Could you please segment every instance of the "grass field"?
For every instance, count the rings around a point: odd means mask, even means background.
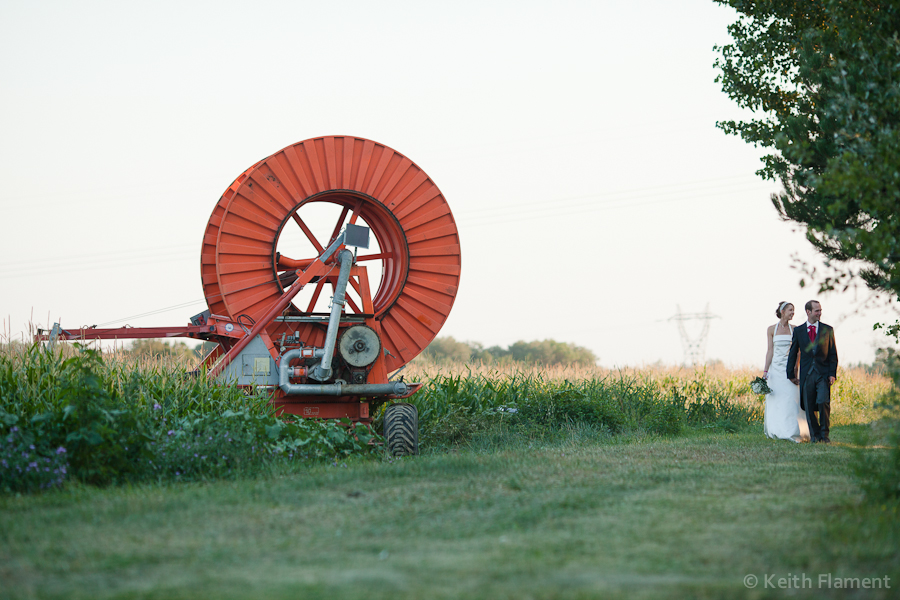
[[[765,588],[766,577],[808,576],[814,588],[789,590],[792,597],[893,598],[900,583],[898,508],[864,506],[848,468],[853,425],[835,429],[831,446],[773,442],[754,430],[735,434],[693,433],[671,439],[642,436],[613,437],[573,426],[552,444],[478,437],[467,448],[412,458],[352,461],[212,483],[98,488],[75,486],[40,496],[0,497],[0,598],[767,598],[784,597],[787,590]],[[890,589],[852,591],[819,587],[819,575],[837,578],[889,578]],[[759,577],[756,589],[744,586],[746,575]]]
[[[832,446],[772,441],[762,435],[761,400],[746,389],[756,371],[653,369],[623,371],[442,366],[415,363],[407,376],[427,383],[414,399],[420,409],[423,455],[398,459],[375,452],[333,451],[287,461],[280,449],[303,432],[288,433],[265,414],[247,418],[245,445],[258,444],[237,475],[225,469],[197,471],[193,481],[144,469],[112,486],[92,487],[71,479],[40,494],[0,494],[0,598],[668,598],[896,597],[900,579],[900,516],[897,504],[865,501],[852,468],[859,432],[874,434],[866,453],[887,454],[874,403],[891,381],[859,370],[843,371],[835,395]],[[97,362],[90,357],[63,365],[42,356],[5,361],[0,378],[7,435],[13,421],[25,427],[27,412],[56,414],[53,421],[34,421],[34,431],[82,431],[67,425],[65,403],[87,401],[75,392],[89,382],[106,407],[125,407],[136,428],[158,444],[202,421],[255,400],[198,384],[188,385],[164,363]],[[839,589],[848,577],[881,587],[877,589]],[[117,448],[116,425],[94,449]]]

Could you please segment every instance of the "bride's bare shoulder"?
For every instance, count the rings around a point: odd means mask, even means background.
[[[776,325],[772,324],[774,325],[770,325],[767,329],[767,333],[771,338],[774,334],[774,330],[775,332]]]

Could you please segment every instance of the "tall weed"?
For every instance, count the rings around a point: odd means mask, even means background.
[[[30,491],[60,485],[70,476],[88,484],[103,485],[128,481],[230,477],[274,460],[311,460],[374,452],[374,434],[365,426],[352,427],[349,422],[289,420],[274,416],[268,396],[214,383],[203,377],[191,377],[181,371],[127,361],[104,360],[99,351],[83,348],[67,357],[34,346],[23,352],[0,354],[0,491]]]
[[[673,378],[656,378],[638,373],[615,372],[582,380],[554,379],[533,371],[502,371],[424,374],[425,386],[409,400],[416,405],[419,412],[420,440],[423,446],[446,447],[469,442],[475,434],[502,426],[515,429],[526,436],[540,436],[578,424],[611,434],[640,431],[660,435],[676,435],[686,427],[710,427],[733,432],[760,418],[759,410],[732,400],[737,389],[710,379],[689,381]]]

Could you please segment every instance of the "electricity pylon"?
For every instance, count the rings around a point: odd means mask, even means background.
[[[676,305],[676,314],[667,320],[677,322],[685,354],[685,359],[684,361],[686,366],[695,366],[704,363],[705,348],[711,320],[719,317],[710,313],[708,303],[703,313],[682,313],[679,305]],[[694,321],[699,320],[703,322],[702,329],[698,337],[694,338],[688,335],[687,331],[684,325],[685,321]]]

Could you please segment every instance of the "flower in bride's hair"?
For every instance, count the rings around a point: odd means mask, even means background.
[[[772,391],[767,382],[764,378],[758,376],[750,383],[750,387],[752,392],[759,395],[764,395],[771,394]]]

